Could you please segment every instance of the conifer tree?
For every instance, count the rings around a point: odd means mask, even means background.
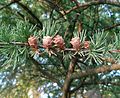
[[[10,98],[12,95],[12,98],[28,98],[28,94],[30,90],[36,90],[40,95],[42,91],[47,94],[49,98],[79,98],[79,96],[86,98],[119,98],[120,96],[120,56],[120,0],[1,0],[0,3],[0,61],[0,98]]]

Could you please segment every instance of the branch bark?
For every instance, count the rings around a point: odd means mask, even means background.
[[[66,19],[64,16],[65,12],[64,9],[57,4],[56,5],[53,1],[49,0],[45,0],[50,6],[51,8],[57,12],[65,19]]]
[[[78,72],[74,73],[71,77],[71,80],[76,79],[80,79],[78,78],[84,77],[95,74],[107,72],[114,70],[120,70],[120,64],[111,64],[113,65],[108,66],[110,65],[104,65],[100,67],[92,69],[89,69],[82,72]]]
[[[87,3],[80,4],[76,6],[75,6],[70,9],[66,11],[65,10],[65,14],[69,14],[71,12],[80,8],[84,8],[85,9],[91,6],[95,5],[106,4],[115,6],[120,7],[120,2],[115,1],[113,0],[114,1],[106,0],[96,0],[98,1],[85,2]]]
[[[6,5],[1,8],[0,9],[1,10],[8,7],[9,6],[15,3],[16,3],[24,9],[27,13],[31,15],[31,16],[37,23],[36,22],[38,28],[39,27],[42,31],[43,27],[43,24],[42,23],[36,15],[25,5],[19,2],[22,0],[14,0],[12,1],[8,4]]]
[[[114,28],[120,26],[120,23],[116,24],[115,24],[111,26],[105,28],[104,30],[106,31]]]
[[[1,10],[8,7],[9,6],[22,0],[11,0],[11,2],[5,5],[3,3],[3,7],[0,8],[0,10]]]
[[[65,81],[63,87],[63,94],[62,98],[70,98],[70,96],[69,92],[71,81],[72,83],[71,76],[74,71],[75,66],[76,62],[76,58],[72,58],[72,59],[69,66],[68,73],[67,73]]]
[[[25,46],[29,46],[29,44],[28,43],[16,42],[8,42],[10,43],[6,42],[0,42],[0,46],[5,46],[12,45]]]
[[[37,23],[36,23],[38,27],[42,30],[43,29],[43,25],[41,21],[39,19],[28,7],[23,4],[19,2],[15,2],[22,7],[28,14],[30,14],[33,19],[36,20]]]

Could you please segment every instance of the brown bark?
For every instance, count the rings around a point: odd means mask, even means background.
[[[104,30],[106,31],[114,28],[120,26],[120,23],[116,23],[118,24],[115,24],[111,26],[105,28]]]
[[[120,70],[120,64],[113,64],[111,65],[104,65],[100,67],[92,69],[89,69],[85,71],[81,72],[74,73],[71,77],[71,79],[76,79],[87,76],[100,73],[108,72],[114,70]]]
[[[71,76],[74,71],[76,60],[76,58],[73,58],[70,63],[67,75],[66,74],[66,78],[63,86],[63,94],[62,98],[70,98],[70,94],[69,92],[71,81],[72,83]]]
[[[96,5],[105,4],[112,5],[118,7],[120,7],[120,2],[118,2],[114,0],[112,2],[109,0],[101,0],[103,1],[98,0],[97,1],[93,1],[87,2],[86,3],[75,6],[70,9],[66,11],[65,10],[65,15],[68,14],[73,11],[81,8],[85,9],[91,6]]]

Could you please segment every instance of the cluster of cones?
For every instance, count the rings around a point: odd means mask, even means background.
[[[63,36],[58,35],[57,34],[54,38],[50,36],[44,36],[43,39],[43,43],[42,44],[43,48],[48,49],[52,48],[53,45],[60,49],[60,50],[64,50],[65,48],[65,43],[63,38],[61,37]],[[77,51],[79,51],[81,48],[82,46],[84,49],[88,49],[90,46],[90,42],[88,41],[84,41],[84,43],[82,43],[80,42],[80,38],[79,37],[75,37],[73,38],[72,38],[70,42],[72,46],[72,48],[76,50]],[[38,49],[38,45],[37,38],[34,36],[30,36],[28,39],[28,43],[30,47],[36,50]]]

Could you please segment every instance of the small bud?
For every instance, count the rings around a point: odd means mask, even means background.
[[[87,49],[90,47],[90,42],[89,41],[85,41],[84,44],[84,48]]]
[[[38,47],[37,42],[37,38],[33,36],[30,36],[28,39],[28,44],[33,48],[37,49]]]

